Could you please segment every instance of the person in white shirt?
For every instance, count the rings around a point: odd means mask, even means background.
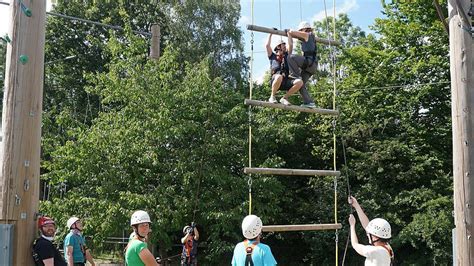
[[[392,265],[394,257],[394,253],[388,242],[391,237],[391,228],[389,223],[385,220],[381,218],[376,218],[370,221],[357,201],[355,197],[349,196],[349,202],[355,209],[358,215],[359,219],[367,234],[369,242],[369,245],[364,245],[359,243],[355,228],[356,218],[350,213],[349,220],[351,235],[351,242],[352,246],[357,253],[365,257],[366,257],[365,266],[379,266]]]

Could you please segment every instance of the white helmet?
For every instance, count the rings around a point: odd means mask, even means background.
[[[305,21],[301,21],[298,26],[298,31],[301,31],[302,29],[311,28],[312,30],[312,27],[309,22]]]
[[[185,235],[188,231],[188,229],[190,233],[191,231],[191,229],[192,227],[188,225],[187,225],[183,228],[183,232]]]
[[[141,210],[137,210],[139,211],[136,211],[132,214],[131,219],[130,225],[134,225],[142,223],[151,223],[151,220],[149,214],[146,212]]]
[[[66,224],[67,226],[67,228],[71,229],[72,225],[76,223],[79,219],[80,221],[80,219],[76,217],[72,217],[68,219]]]
[[[254,215],[247,215],[243,220],[242,224],[242,228],[243,236],[248,239],[253,239],[257,237],[261,232],[262,230],[263,224],[261,220],[258,216]]]
[[[281,38],[276,44],[274,47],[274,51],[278,50],[276,49],[279,48],[282,44],[286,44]]]
[[[384,219],[380,218],[375,218],[369,222],[366,228],[367,233],[368,233],[383,239],[387,239],[391,238],[391,227],[389,223]]]

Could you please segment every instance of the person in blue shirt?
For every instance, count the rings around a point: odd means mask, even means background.
[[[249,265],[260,266],[271,266],[278,265],[273,255],[269,246],[260,242],[263,224],[261,220],[258,216],[254,215],[249,215],[244,218],[242,225],[242,230],[243,236],[247,239],[237,244],[234,250],[232,261],[232,266],[245,266]]]
[[[69,266],[85,266],[86,259],[93,266],[95,265],[93,258],[88,248],[87,248],[84,236],[82,234],[83,227],[82,223],[80,219],[76,217],[70,217],[67,222],[67,228],[71,230],[66,236],[64,240],[64,248],[65,258]]]

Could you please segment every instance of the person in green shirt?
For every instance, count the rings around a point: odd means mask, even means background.
[[[147,247],[146,238],[150,230],[151,221],[150,217],[147,212],[140,210],[133,213],[131,217],[131,225],[135,234],[130,240],[127,246],[125,256],[126,264],[129,266],[155,266],[160,265],[156,261],[153,255]]]

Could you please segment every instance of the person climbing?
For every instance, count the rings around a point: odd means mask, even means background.
[[[85,266],[86,259],[93,266],[95,265],[92,255],[91,256],[90,251],[86,245],[85,237],[82,234],[83,227],[82,222],[79,218],[75,217],[70,217],[67,222],[67,227],[70,231],[66,236],[64,240],[64,250],[65,258],[69,266]]]
[[[312,99],[306,89],[306,84],[310,77],[317,72],[317,49],[315,36],[313,32],[313,29],[309,23],[303,20],[299,25],[297,31],[292,30],[288,30],[288,35],[290,39],[290,37],[299,39],[301,43],[301,47],[303,55],[290,54],[287,59],[289,70],[289,77],[296,79],[301,79],[305,88],[303,92],[307,93],[306,97],[302,94],[304,101],[303,106],[310,107],[315,107],[314,102],[308,101],[304,98]]]
[[[231,265],[234,266],[246,266],[250,265],[257,266],[271,266],[278,265],[273,255],[269,246],[260,242],[261,240],[261,233],[263,225],[262,221],[258,216],[254,215],[248,215],[243,219],[242,226],[242,231],[243,235],[246,239],[235,246],[232,260]]]
[[[160,265],[155,259],[150,251],[147,247],[146,239],[148,234],[151,232],[150,225],[151,227],[151,220],[149,215],[146,211],[139,210],[132,213],[130,224],[135,234],[128,244],[126,248],[125,256],[126,264],[129,266],[153,266]]]
[[[181,243],[183,244],[183,248],[181,258],[181,266],[197,266],[197,248],[199,237],[199,233],[194,222],[192,221],[191,226],[187,225],[183,228],[183,233],[185,235],[181,239]]]
[[[271,79],[270,83],[271,87],[271,95],[268,101],[272,103],[277,103],[275,96],[276,92],[281,89],[283,90],[287,90],[286,94],[280,99],[280,103],[287,105],[292,104],[288,101],[288,97],[296,92],[301,89],[303,83],[301,79],[294,79],[288,77],[288,69],[287,58],[288,54],[291,54],[292,46],[292,38],[288,38],[288,42],[291,49],[289,50],[286,49],[286,43],[280,40],[273,50],[272,50],[271,46],[272,34],[269,34],[266,45],[266,49],[267,53],[270,63],[271,75]]]
[[[359,219],[367,234],[369,242],[369,245],[360,244],[355,229],[355,225],[356,221],[354,215],[350,214],[349,219],[352,246],[357,253],[365,257],[366,256],[365,265],[384,266],[393,264],[394,256],[393,250],[388,242],[391,237],[391,225],[384,219],[380,218],[376,218],[370,221],[354,196],[350,196],[348,200],[350,204],[354,207],[358,215]]]
[[[33,242],[33,259],[36,265],[53,266],[67,266],[67,264],[56,246],[53,242],[56,231],[56,226],[54,220],[47,216],[39,217],[37,223],[41,236]]]

